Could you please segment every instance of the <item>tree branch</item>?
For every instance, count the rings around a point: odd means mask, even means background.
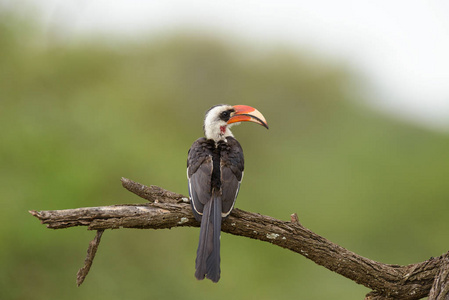
[[[419,263],[405,266],[386,264],[374,261],[356,254],[314,233],[300,224],[296,214],[291,215],[291,221],[282,221],[271,217],[245,211],[235,208],[229,217],[222,223],[222,231],[228,233],[268,242],[300,254],[313,261],[317,264],[348,278],[373,290],[365,299],[418,299],[428,296],[431,289],[438,295],[431,299],[447,299],[442,297],[448,294],[449,258],[448,254]],[[89,230],[99,230],[123,228],[157,229],[189,226],[198,227],[199,223],[195,219],[190,208],[188,197],[153,186],[148,187],[122,177],[122,184],[125,188],[150,202],[146,204],[132,204],[82,208],[62,210],[30,211],[32,215],[36,217],[49,228],[56,229],[78,226],[87,226]],[[99,238],[96,244],[98,248]]]
[[[430,292],[428,299],[431,300],[449,300],[449,258],[447,255],[441,258],[441,265]]]
[[[92,264],[102,236],[104,230],[99,230],[96,235],[94,239],[89,244],[88,250],[87,251],[87,255],[85,260],[84,265],[77,273],[77,286],[79,287],[84,281],[84,280],[88,273]]]

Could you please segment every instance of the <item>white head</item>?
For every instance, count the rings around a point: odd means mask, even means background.
[[[223,104],[211,107],[206,113],[203,128],[207,139],[211,139],[217,142],[221,140],[226,140],[226,137],[233,137],[233,135],[229,128],[234,125],[244,121],[249,121],[257,123],[267,128],[268,128],[266,121],[262,114],[254,108],[243,105],[232,106]]]
[[[229,105],[217,105],[212,107],[207,111],[205,116],[203,128],[207,139],[211,139],[217,142],[221,140],[225,140],[226,137],[233,136],[231,131],[229,129],[230,125],[227,123],[231,116],[231,112],[235,112],[234,111],[233,107]]]

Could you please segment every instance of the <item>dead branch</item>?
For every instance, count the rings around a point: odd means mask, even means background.
[[[430,291],[428,299],[431,300],[449,300],[449,257],[445,256],[441,258],[441,262],[439,270],[437,276],[436,276],[432,287]]]
[[[98,230],[94,239],[89,244],[88,250],[87,251],[87,255],[85,260],[84,265],[77,273],[77,286],[79,287],[84,281],[84,280],[88,273],[92,264],[102,236],[104,230]]]
[[[448,293],[449,253],[420,263],[405,266],[380,263],[358,255],[314,233],[300,224],[297,215],[293,214],[290,221],[283,221],[267,216],[234,209],[229,218],[223,221],[222,231],[228,233],[268,242],[298,253],[324,267],[373,290],[365,299],[418,299],[429,296],[429,299],[446,299]],[[148,187],[122,177],[122,184],[128,190],[149,201],[147,204],[132,204],[82,208],[62,210],[29,211],[49,228],[56,229],[78,226],[87,226],[89,230],[99,230],[123,228],[157,229],[189,226],[198,227],[199,223],[194,218],[188,201],[188,197],[153,186]],[[96,241],[92,241],[94,245],[89,248],[94,255],[87,256],[84,271],[86,276],[92,262],[101,237],[97,233]]]

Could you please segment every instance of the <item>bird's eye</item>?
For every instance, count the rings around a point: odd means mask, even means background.
[[[230,117],[230,111],[224,111],[220,114],[220,118],[225,121],[228,121]]]

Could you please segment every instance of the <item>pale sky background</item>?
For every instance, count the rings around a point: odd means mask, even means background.
[[[304,49],[331,57],[335,61],[341,61],[362,76],[372,88],[374,106],[431,127],[449,130],[449,1],[379,0],[375,1],[327,0],[300,1],[272,0],[228,0],[224,1],[202,0],[183,1],[179,0],[154,1],[150,0],[25,0],[21,2],[0,0],[4,4],[17,6],[31,2],[47,29],[57,27],[67,33],[68,39],[99,33],[115,37],[136,38],[162,34],[187,28],[196,31],[239,39],[251,44],[273,46],[280,44],[291,45],[297,49]]]

